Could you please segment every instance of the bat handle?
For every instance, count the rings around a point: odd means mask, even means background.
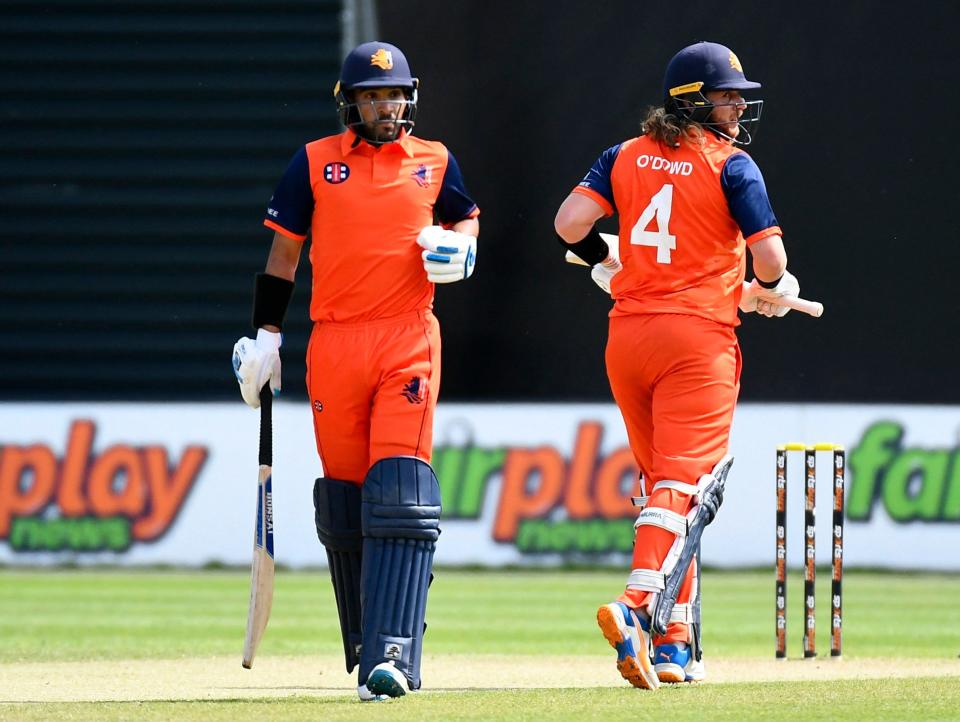
[[[793,296],[783,296],[776,302],[789,308],[818,318],[822,315],[824,308],[822,303],[808,300]]]
[[[260,427],[259,450],[259,465],[272,466],[272,404],[273,396],[268,382],[260,391]]]

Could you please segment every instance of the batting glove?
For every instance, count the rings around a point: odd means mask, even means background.
[[[255,340],[243,336],[234,346],[232,363],[243,399],[251,408],[258,409],[260,405],[259,392],[268,382],[272,393],[275,397],[281,392],[281,364],[279,351],[282,341],[282,334],[267,331],[261,328]]]
[[[591,272],[591,277],[596,284],[607,294],[611,294],[611,285],[612,279],[622,268],[620,261],[611,254],[606,260],[593,266]]]
[[[477,239],[471,235],[445,229],[439,226],[426,226],[420,233],[417,239],[418,245],[425,249],[421,255],[428,280],[434,283],[450,283],[466,279],[472,275],[476,261]]]
[[[791,309],[776,302],[783,296],[799,296],[799,283],[796,277],[788,271],[785,270],[776,287],[770,289],[762,287],[755,277],[744,289],[739,306],[740,310],[746,313],[754,311],[766,317],[783,317]]]

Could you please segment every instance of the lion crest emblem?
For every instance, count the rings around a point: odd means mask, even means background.
[[[393,67],[393,63],[392,52],[379,47],[377,51],[370,56],[370,62],[371,66],[375,66],[383,70],[391,70]]]

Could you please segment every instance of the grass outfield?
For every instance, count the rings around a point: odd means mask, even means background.
[[[844,583],[844,660],[773,662],[773,572],[705,572],[704,640],[709,681],[702,685],[665,688],[656,693],[634,690],[621,680],[594,620],[596,607],[620,591],[625,574],[603,571],[524,572],[472,572],[440,570],[431,592],[424,669],[425,691],[388,704],[390,719],[618,719],[725,719],[960,720],[960,576],[849,572]],[[343,667],[333,596],[325,572],[279,572],[271,621],[252,672],[239,669],[248,591],[247,572],[16,571],[0,569],[0,719],[364,719],[384,714],[384,705],[359,705]],[[801,625],[799,572],[794,572],[788,592],[790,655],[799,656]],[[818,651],[829,655],[829,576],[823,573],[818,591]]]

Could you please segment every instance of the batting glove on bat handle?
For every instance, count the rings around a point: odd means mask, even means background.
[[[744,313],[756,312],[767,317],[782,317],[790,310],[796,310],[814,317],[820,317],[824,311],[822,303],[799,298],[799,284],[793,275],[786,272],[774,289],[764,289],[755,278],[751,283],[744,282],[739,308]]]
[[[755,292],[757,300],[757,313],[769,317],[783,317],[789,312],[790,307],[778,302],[785,296],[799,297],[800,288],[799,283],[795,276],[785,269],[783,274],[776,286],[772,288],[765,288],[759,285]]]
[[[252,409],[260,408],[260,392],[268,383],[273,396],[279,395],[281,388],[281,364],[279,351],[282,341],[282,334],[259,329],[256,340],[244,336],[235,344],[233,352],[233,366],[235,375],[240,386],[242,398]]]
[[[606,294],[611,294],[611,285],[613,277],[622,269],[622,265],[618,259],[610,255],[607,259],[600,263],[593,266],[591,270],[591,277],[598,287],[600,287]]]

